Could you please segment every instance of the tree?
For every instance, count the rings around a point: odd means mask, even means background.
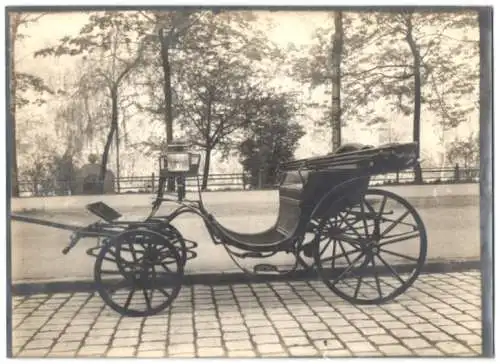
[[[170,54],[171,50],[175,50],[185,34],[207,12],[187,11],[149,11],[151,12],[142,11],[141,15],[150,22],[155,29],[159,29],[158,36],[151,45],[154,54],[151,55],[151,64],[156,66],[159,59],[163,75],[162,86],[164,107],[161,108],[166,131],[166,145],[171,143],[173,136],[173,124],[174,120],[173,101],[172,72],[172,63]],[[168,191],[172,191],[175,187],[175,178],[170,178],[167,184]],[[161,57],[156,57],[157,53]],[[157,49],[159,44],[159,51]]]
[[[143,53],[151,37],[147,23],[143,20],[137,12],[101,12],[90,15],[88,24],[84,25],[76,38],[64,37],[57,46],[40,50],[35,54],[42,57],[51,55],[58,56],[83,56],[92,67],[86,76],[87,82],[97,86],[101,91],[101,95],[108,98],[110,113],[109,128],[102,156],[100,174],[101,188],[103,189],[109,154],[115,133],[118,134],[119,120],[119,102],[123,86],[132,73],[139,68],[143,61]]]
[[[479,133],[472,133],[465,139],[455,139],[449,146],[447,150],[447,161],[453,165],[457,164],[465,169],[474,168],[478,168],[479,166],[480,154],[479,150],[480,146],[479,141]]]
[[[163,92],[165,108],[164,109],[164,118],[165,122],[167,143],[172,142],[173,132],[173,117],[172,94],[172,73],[170,55],[171,50],[177,48],[179,42],[181,42],[183,37],[190,29],[204,14],[204,12],[188,11],[154,12],[149,17],[145,12],[141,13],[154,24],[159,29],[158,36],[158,42],[160,46],[160,52],[161,68],[163,72]]]
[[[454,127],[464,121],[471,110],[471,103],[456,101],[464,99],[464,95],[471,95],[476,87],[477,76],[477,61],[470,48],[465,46],[478,47],[474,42],[468,39],[453,39],[453,32],[462,33],[476,26],[473,14],[462,12],[454,13],[401,11],[389,13],[376,12],[356,13],[343,12],[344,46],[342,64],[342,96],[343,100],[341,112],[343,124],[346,120],[361,121],[369,126],[387,122],[387,111],[380,111],[382,105],[387,105],[396,115],[413,116],[413,140],[419,143],[419,156],[420,150],[421,116],[423,108],[435,113],[444,125]],[[325,55],[332,53],[332,47],[328,39],[334,28],[329,26],[318,29],[315,36],[316,42],[311,48],[308,56],[296,58],[294,71],[297,77],[326,92],[335,74],[332,64]],[[421,181],[421,168],[416,166],[416,182]],[[312,104],[325,109],[325,102]]]
[[[334,12],[334,18],[335,30],[332,41],[332,85],[331,106],[332,112],[330,123],[332,135],[332,151],[335,151],[341,144],[341,69],[343,46],[344,31],[343,30],[343,16],[341,11]]]
[[[141,108],[151,113],[154,118],[163,118],[167,109],[171,108],[171,117],[193,144],[203,150],[205,157],[205,163],[202,188],[206,188],[212,153],[217,148],[227,151],[235,146],[234,135],[243,129],[249,119],[244,114],[255,97],[263,92],[262,83],[272,78],[272,69],[269,73],[269,65],[263,66],[265,62],[280,55],[274,46],[269,44],[264,34],[252,28],[253,17],[251,13],[243,12],[224,12],[217,15],[210,12],[200,14],[192,14],[192,19],[180,34],[175,49],[175,57],[169,57],[170,74],[172,83],[170,87],[174,100],[171,105],[165,99],[165,84],[164,75],[153,72],[160,67],[151,67],[143,82],[148,89],[149,100]],[[157,138],[152,138],[147,144],[149,150],[158,150],[159,144],[166,145]],[[265,66],[269,74],[265,77]]]
[[[50,137],[46,135],[37,135],[32,139],[32,143],[26,148],[21,147],[22,155],[23,156],[20,160],[20,165],[22,166],[20,176],[22,180],[22,184],[26,184],[31,185],[31,189],[35,196],[44,195],[54,190],[55,184],[55,180],[53,172],[53,159],[57,152],[50,140]]]
[[[16,65],[16,47],[26,36],[21,33],[21,29],[37,21],[46,14],[36,14],[16,12],[11,12],[9,16],[10,34],[9,43],[10,90],[10,106],[9,111],[12,140],[11,160],[12,170],[12,196],[19,196],[18,180],[17,133],[16,116],[18,110],[32,103],[41,104],[45,102],[44,97],[45,94],[53,94],[54,92],[51,88],[47,86],[43,79],[35,75],[18,71]]]
[[[473,77],[465,69],[470,60],[459,58],[467,52],[463,46],[444,41],[449,39],[447,32],[470,28],[474,23],[469,13],[449,13],[415,12],[411,10],[401,12],[376,14],[375,19],[378,29],[385,36],[376,43],[379,47],[380,51],[360,59],[361,64],[373,64],[366,71],[360,72],[363,76],[360,80],[365,90],[369,90],[375,98],[389,100],[395,111],[401,112],[405,115],[413,114],[413,139],[419,146],[417,153],[420,157],[421,141],[421,117],[423,108],[427,106],[429,111],[436,113],[444,125],[455,127],[466,120],[466,115],[471,112],[471,107],[456,101],[465,94],[470,94],[473,89]],[[415,182],[421,183],[423,177],[418,163],[415,168]],[[436,79],[440,79],[447,88],[439,88]]]
[[[82,154],[85,147],[92,143],[101,129],[107,125],[109,120],[108,105],[107,99],[101,96],[101,83],[95,83],[93,79],[89,74],[89,67],[94,66],[88,62],[81,61],[76,63],[75,69],[70,70],[60,78],[59,86],[66,90],[66,94],[53,101],[55,111],[55,115],[54,119],[56,136],[65,150],[62,154],[68,154],[79,160],[83,160]]]
[[[341,128],[350,121],[357,122],[361,120],[368,124],[373,120],[384,120],[370,108],[368,93],[359,86],[358,78],[363,76],[356,73],[359,68],[360,59],[380,36],[379,32],[374,26],[373,14],[369,13],[355,13],[342,11],[332,13],[328,15],[331,21],[324,26],[318,27],[312,37],[312,46],[307,46],[297,50],[292,46],[289,50],[288,61],[291,65],[290,74],[296,80],[310,86],[311,91],[319,91],[308,104],[310,108],[323,111],[323,117],[316,121],[318,126],[328,125],[331,133],[331,146],[333,151],[341,142]]]
[[[247,127],[252,123],[255,110],[255,102],[262,93],[260,88],[250,84],[251,69],[246,67],[236,60],[232,62],[222,59],[213,59],[211,63],[207,58],[203,60],[211,65],[195,65],[183,75],[182,86],[192,92],[182,94],[179,98],[178,110],[181,117],[178,122],[184,127],[191,143],[204,151],[204,165],[202,185],[202,189],[206,189],[210,167],[211,155],[214,149],[223,145],[228,145],[232,144],[231,137],[234,133]]]
[[[281,164],[292,159],[299,141],[305,134],[303,127],[292,119],[297,111],[295,100],[290,95],[284,94],[270,94],[259,103],[259,116],[251,125],[245,140],[239,144],[240,160],[245,172],[250,173],[252,186],[267,186],[277,182],[277,172]]]

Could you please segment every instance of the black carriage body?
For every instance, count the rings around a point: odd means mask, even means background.
[[[240,249],[254,252],[293,251],[296,243],[302,241],[312,220],[319,220],[327,214],[338,214],[349,206],[360,201],[368,189],[371,176],[378,174],[389,173],[412,167],[416,162],[416,143],[389,145],[377,148],[356,144],[352,144],[341,147],[337,152],[326,156],[289,162],[282,166],[282,180],[279,187],[279,209],[277,221],[270,229],[256,234],[242,234],[225,228],[212,217],[205,224],[215,242],[229,245]]]
[[[279,188],[280,200],[279,218],[277,223],[278,227],[290,234],[305,232],[307,225],[311,219],[319,219],[335,205],[335,210],[342,211],[350,201],[354,201],[362,197],[369,186],[370,176],[360,176],[360,171],[352,168],[338,168],[338,169],[314,171],[290,171],[284,172],[284,178]]]
[[[310,158],[286,163],[282,166],[283,174],[279,189],[280,197],[280,204],[279,215],[276,227],[287,235],[303,235],[310,220],[323,218],[326,213],[330,214],[334,211],[339,212],[363,197],[369,186],[371,176],[378,174],[391,173],[414,166],[417,162],[416,143],[408,143],[404,144],[393,144],[375,148],[359,144],[346,144],[334,153],[323,157]]]

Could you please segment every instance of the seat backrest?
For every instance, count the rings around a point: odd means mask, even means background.
[[[333,154],[339,154],[353,152],[360,150],[373,148],[371,147],[373,146],[356,143],[347,143],[337,148]]]
[[[334,170],[308,171],[290,170],[284,172],[279,189],[279,203],[280,203],[278,219],[276,229],[286,236],[294,235],[301,223],[307,223],[314,209],[322,200],[322,198],[337,186],[341,186],[343,182],[353,180],[353,182],[340,188],[336,193],[331,195],[329,201],[333,202],[344,196],[357,196],[367,188],[369,183],[369,177],[354,181],[359,172],[356,166],[344,166]],[[368,148],[371,146],[357,144],[346,144],[335,151],[335,154],[347,153]],[[319,209],[314,216],[321,217],[325,210]]]
[[[294,234],[300,221],[302,214],[302,209],[303,193],[305,185],[307,182],[308,172],[286,171],[283,177],[279,189],[279,213],[276,227],[278,231],[286,236],[290,236]]]

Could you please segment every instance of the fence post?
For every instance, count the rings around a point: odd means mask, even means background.
[[[154,187],[155,183],[155,173],[153,172],[151,176],[151,185],[152,193],[154,193],[155,189]]]
[[[245,173],[242,173],[241,175],[241,179],[243,187],[243,190],[246,190],[246,184]]]
[[[396,173],[396,183],[399,184],[399,170],[397,170]]]
[[[460,178],[459,164],[457,162],[454,168],[454,180],[455,182],[459,182]]]

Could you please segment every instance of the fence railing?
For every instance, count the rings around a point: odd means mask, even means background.
[[[428,169],[422,169],[423,184],[458,183],[475,183],[479,182],[479,168],[462,168],[456,167]],[[207,183],[207,191],[247,190],[264,189],[270,189],[275,188],[275,185],[266,185],[262,183],[263,178],[257,178],[257,185],[253,186],[250,183],[251,179],[248,174],[240,173],[232,174],[215,174],[209,175]],[[75,185],[75,181],[50,181],[53,183],[35,183],[31,181],[19,181],[20,197],[43,196],[68,195],[72,194],[69,188],[60,187]],[[140,176],[122,177],[114,180],[114,192],[126,194],[131,193],[154,193],[158,187],[159,176],[153,174],[149,176]],[[373,176],[371,179],[371,185],[390,185],[413,184],[415,178],[413,170],[397,173]],[[197,178],[188,178],[186,181],[186,190],[193,191],[197,190]],[[59,186],[59,188],[47,188],[43,186]],[[201,185],[202,176],[198,176]]]

